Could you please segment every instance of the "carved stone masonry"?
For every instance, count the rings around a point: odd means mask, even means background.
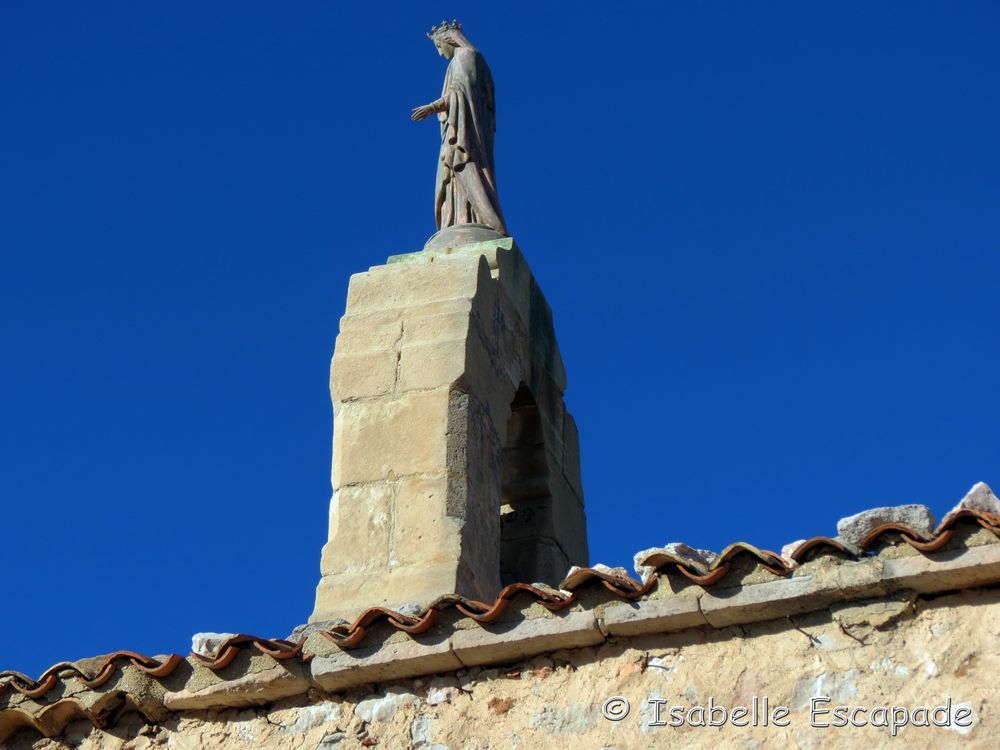
[[[507,239],[399,256],[352,278],[331,368],[330,386],[335,416],[329,541],[324,547],[313,620],[351,619],[370,606],[428,605],[437,596],[450,593],[491,601],[503,584],[514,581],[559,583],[571,564],[586,565],[588,554],[576,424],[562,403],[566,381],[548,304],[513,239]]]

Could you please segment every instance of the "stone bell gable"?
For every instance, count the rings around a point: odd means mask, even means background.
[[[503,583],[519,581],[558,583],[571,565],[586,565],[588,558],[577,428],[563,401],[566,378],[549,307],[520,250],[511,238],[392,257],[388,263],[352,277],[331,367],[330,389],[335,417],[329,540],[322,551],[321,578],[311,621],[351,618],[367,606],[425,605],[445,593],[492,600]]]

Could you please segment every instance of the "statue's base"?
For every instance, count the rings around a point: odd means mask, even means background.
[[[424,245],[424,250],[437,250],[505,238],[505,236],[488,226],[480,224],[458,224],[441,229],[430,237]]]

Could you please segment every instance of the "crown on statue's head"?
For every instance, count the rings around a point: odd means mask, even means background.
[[[433,39],[435,35],[451,30],[456,30],[461,31],[462,27],[460,23],[454,19],[450,22],[442,20],[440,26],[432,26],[431,32],[427,34],[428,38]]]

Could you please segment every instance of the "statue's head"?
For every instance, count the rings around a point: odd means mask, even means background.
[[[440,55],[450,60],[453,56],[456,48],[463,47],[473,47],[462,31],[461,25],[456,19],[450,22],[442,21],[440,26],[434,26],[427,36],[432,40]]]

